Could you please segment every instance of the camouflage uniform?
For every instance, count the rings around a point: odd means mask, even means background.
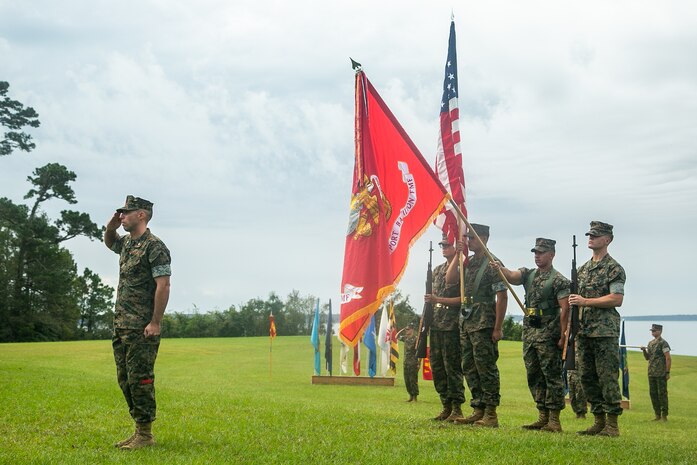
[[[458,305],[448,305],[434,304],[433,309],[433,318],[430,329],[430,352],[429,357],[435,388],[443,405],[455,404],[459,405],[465,402],[460,346],[458,322],[460,310]],[[441,297],[459,297],[459,283],[447,284],[445,278],[448,266],[448,261],[434,268],[433,273],[433,295]]]
[[[579,307],[579,327],[577,335],[577,346],[578,368],[583,389],[591,406],[591,413],[598,414],[622,415],[621,394],[618,380],[619,372],[619,352],[620,316],[616,308]],[[578,271],[579,295],[588,298],[601,297],[610,294],[624,294],[625,272],[620,264],[608,254],[596,263],[589,259]]]
[[[492,334],[496,319],[496,292],[505,291],[506,287],[496,271],[489,266],[488,258],[483,254],[479,257],[470,256],[465,269],[464,283],[466,300],[465,307],[461,316],[460,339],[462,350],[462,370],[471,393],[470,405],[476,409],[484,409],[486,405],[498,406],[500,402],[500,383],[499,372],[496,364],[499,356],[498,345],[492,341]],[[474,285],[481,269],[481,277],[476,290]]]
[[[407,391],[410,396],[418,396],[419,394],[418,380],[419,362],[416,351],[416,346],[417,336],[416,331],[413,331],[411,336],[403,334],[398,337],[404,341],[404,379]]]
[[[526,369],[528,386],[539,410],[561,410],[565,407],[562,371],[562,351],[557,345],[561,335],[559,299],[565,299],[570,293],[570,281],[553,268],[545,272],[523,268],[519,268],[526,291],[526,308],[542,309],[545,314],[541,316],[525,316],[523,322],[523,356]],[[551,287],[547,282],[551,279]]]
[[[130,413],[136,423],[150,423],[155,419],[156,407],[154,381],[154,366],[160,342],[160,336],[144,337],[144,330],[153,317],[156,284],[154,278],[171,275],[171,262],[170,253],[164,243],[147,229],[143,235],[133,240],[129,235],[118,237],[110,249],[120,255],[120,272],[114,318],[114,328],[112,344],[117,371],[117,379],[129,407]]]
[[[665,354],[671,350],[669,344],[661,336],[648,343],[646,351],[649,363],[648,368],[649,388],[652,405],[656,416],[668,417],[668,396],[666,374],[666,363]]]

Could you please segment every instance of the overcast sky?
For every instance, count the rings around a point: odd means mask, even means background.
[[[530,249],[539,235],[558,240],[555,267],[569,276],[572,234],[577,234],[579,265],[590,257],[584,235],[591,219],[613,223],[616,235],[609,251],[627,270],[626,298],[620,312],[626,315],[697,313],[688,278],[697,260],[697,5],[692,1],[367,2],[255,1],[99,1],[0,0],[0,79],[10,82],[10,96],[37,109],[42,127],[32,131],[37,149],[0,158],[0,195],[19,203],[29,188],[26,178],[37,167],[56,161],[76,172],[77,208],[102,225],[130,193],[155,203],[151,230],[168,244],[174,261],[169,311],[220,310],[275,291],[283,297],[293,289],[338,303],[353,164],[354,78],[348,56],[362,63],[367,75],[430,163],[435,160],[439,108],[451,10],[456,14],[462,145],[470,221],[491,225],[490,250],[510,267],[535,266]],[[87,266],[115,287],[119,260],[100,243],[79,239],[68,244],[81,270]],[[416,243],[400,287],[421,308],[429,241],[441,237],[434,226]],[[50,216],[69,206],[55,200],[46,207]],[[511,298],[508,313],[520,313]]]

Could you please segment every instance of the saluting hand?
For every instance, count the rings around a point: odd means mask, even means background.
[[[120,213],[119,212],[115,212],[108,222],[106,226],[107,231],[108,230],[117,230],[121,225]]]

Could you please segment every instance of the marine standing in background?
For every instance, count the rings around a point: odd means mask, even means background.
[[[520,268],[516,270],[510,270],[496,263],[491,264],[495,268],[499,268],[509,282],[516,285],[524,284],[525,292],[526,313],[523,320],[523,357],[527,374],[527,383],[538,410],[538,420],[522,427],[526,429],[561,433],[560,412],[565,407],[564,390],[562,371],[562,354],[569,311],[568,297],[570,293],[570,281],[553,268],[556,241],[544,238],[537,238],[533,250],[536,269]]]
[[[593,252],[592,258],[578,269],[578,294],[569,295],[569,304],[579,306],[579,326],[576,338],[576,347],[579,372],[583,389],[591,406],[591,411],[594,416],[594,424],[585,430],[577,432],[583,435],[619,436],[618,417],[622,414],[621,395],[619,384],[619,350],[620,316],[616,308],[622,306],[626,277],[625,272],[621,265],[610,256],[607,249],[614,237],[612,225],[597,221],[592,221],[588,233],[588,246]]]
[[[461,365],[460,338],[458,323],[460,312],[460,295],[459,282],[452,283],[446,283],[446,274],[457,276],[459,272],[456,248],[449,241],[445,234],[439,244],[446,262],[433,268],[433,294],[426,294],[424,300],[433,304],[433,317],[430,328],[430,352],[429,356],[434,386],[439,395],[442,405],[442,410],[433,420],[440,421],[462,419],[461,404],[465,401],[462,369]]]
[[[566,372],[568,389],[569,389],[569,398],[571,407],[576,416],[577,419],[585,419],[588,408],[585,394],[583,391],[577,369],[572,370],[567,370]],[[577,360],[575,366],[579,365]]]
[[[399,339],[403,340],[404,344],[404,378],[406,389],[410,397],[406,402],[416,402],[419,394],[418,380],[419,364],[416,348],[417,336],[414,324],[411,323],[405,328],[404,333],[399,335]]]
[[[668,411],[668,397],[667,382],[670,378],[671,360],[670,351],[670,347],[667,341],[662,338],[663,325],[653,324],[651,328],[651,332],[654,339],[648,343],[647,347],[641,347],[644,357],[649,362],[648,367],[649,391],[652,404],[655,414],[655,421],[667,421]]]
[[[104,240],[106,246],[119,255],[119,281],[115,306],[112,344],[117,372],[117,379],[135,423],[135,431],[132,436],[116,444],[120,449],[136,449],[156,444],[151,429],[156,413],[154,378],[154,366],[160,342],[160,325],[169,298],[171,267],[170,252],[162,241],[151,233],[147,226],[152,216],[152,202],[129,195],[124,206],[118,209],[106,226]],[[121,225],[129,235],[119,236],[116,231]]]
[[[461,311],[460,342],[462,349],[462,370],[471,393],[470,405],[473,409],[471,416],[454,422],[460,424],[473,424],[477,426],[498,427],[497,407],[500,402],[500,380],[497,362],[499,356],[498,342],[503,337],[502,328],[507,306],[507,294],[506,287],[495,269],[489,266],[489,260],[485,252],[484,246],[478,242],[470,230],[467,235],[469,249],[475,254],[469,257],[465,270],[464,284],[465,294]],[[489,226],[477,224],[470,224],[485,244],[489,238]]]

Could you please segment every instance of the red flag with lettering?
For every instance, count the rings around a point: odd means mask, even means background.
[[[445,190],[430,167],[363,72],[359,70],[356,74],[355,161],[348,229],[345,244],[344,266],[341,288],[340,338],[352,347],[358,342],[370,319],[387,296],[393,292],[405,269],[410,247],[429,226],[448,198]]]

